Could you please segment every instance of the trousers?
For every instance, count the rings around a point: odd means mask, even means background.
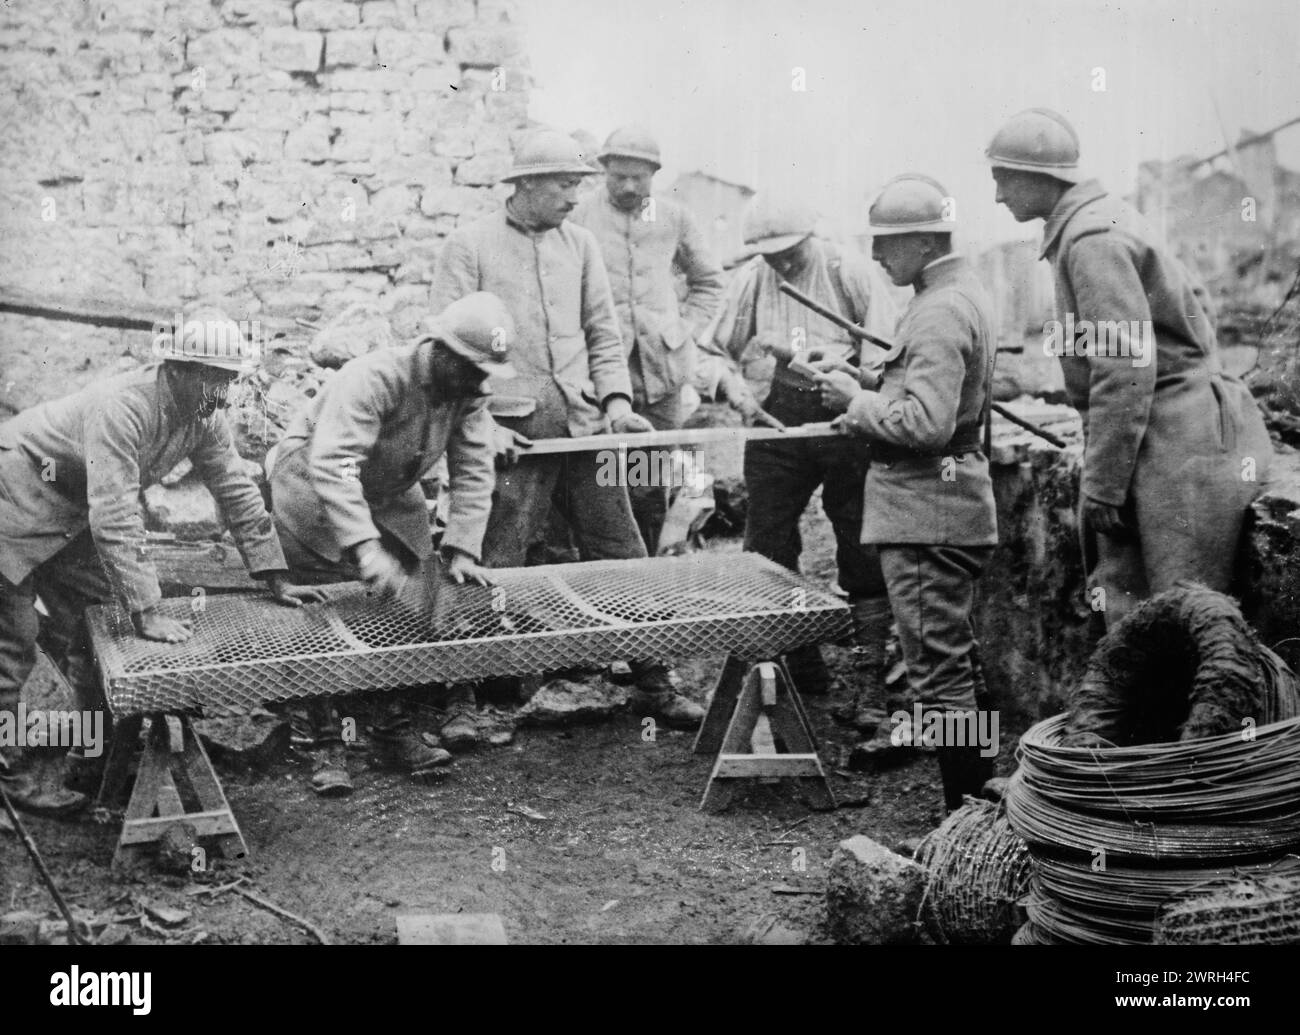
[[[939,545],[880,544],[879,554],[914,701],[922,706],[950,710],[977,709],[976,680],[982,680],[973,616],[975,582],[989,564],[995,548]]]

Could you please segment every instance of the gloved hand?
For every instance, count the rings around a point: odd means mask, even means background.
[[[356,557],[362,580],[367,584],[369,593],[387,597],[395,596],[401,593],[407,581],[408,576],[399,560],[380,545],[378,541],[372,539],[359,544],[355,549]]]
[[[482,586],[491,586],[495,584],[490,575],[490,570],[478,563],[475,559],[465,552],[455,549],[451,549],[451,555],[447,567],[447,575],[458,584],[463,584],[467,579]]]
[[[498,425],[495,430],[494,437],[495,463],[498,469],[508,468],[516,464],[520,457],[521,453],[532,447],[533,443],[531,439],[511,429]]]
[[[144,639],[169,643],[181,643],[191,638],[193,634],[193,624],[191,620],[177,620],[163,614],[156,607],[133,613],[132,618],[137,635]]]

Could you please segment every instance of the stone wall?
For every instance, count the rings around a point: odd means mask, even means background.
[[[397,333],[411,333],[421,314],[440,241],[458,224],[498,205],[504,191],[495,180],[509,165],[512,137],[526,126],[530,80],[510,0],[11,0],[0,6],[0,180],[4,283],[13,287],[150,304],[166,316],[177,303],[215,299],[237,319],[327,317],[356,301],[390,314]],[[0,322],[5,374],[0,389],[0,415],[64,393],[98,375],[145,355],[149,335],[7,315]]]

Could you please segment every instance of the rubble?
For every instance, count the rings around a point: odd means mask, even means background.
[[[925,887],[926,874],[921,866],[896,854],[865,835],[859,835],[839,843],[828,866],[826,895],[827,928],[837,942],[851,944],[910,944],[919,941],[920,930],[917,919]]]
[[[521,726],[563,726],[578,723],[597,722],[608,718],[627,705],[628,691],[602,679],[585,682],[557,679],[544,684],[516,715]]]

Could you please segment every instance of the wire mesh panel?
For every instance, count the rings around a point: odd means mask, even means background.
[[[160,611],[172,617],[193,619],[195,635],[184,644],[162,644],[136,638],[126,613],[113,606],[93,607],[87,613],[107,698],[117,715],[162,710],[216,714],[245,711],[270,701],[550,671],[575,665],[620,660],[673,660],[730,653],[748,657],[771,657],[801,645],[840,639],[851,627],[848,607],[810,581],[752,553],[593,562],[495,571],[496,586],[442,584],[428,606],[369,598],[359,582],[327,586],[328,602],[295,609],[279,606],[265,596],[208,596],[197,611],[189,598],[162,601]]]

